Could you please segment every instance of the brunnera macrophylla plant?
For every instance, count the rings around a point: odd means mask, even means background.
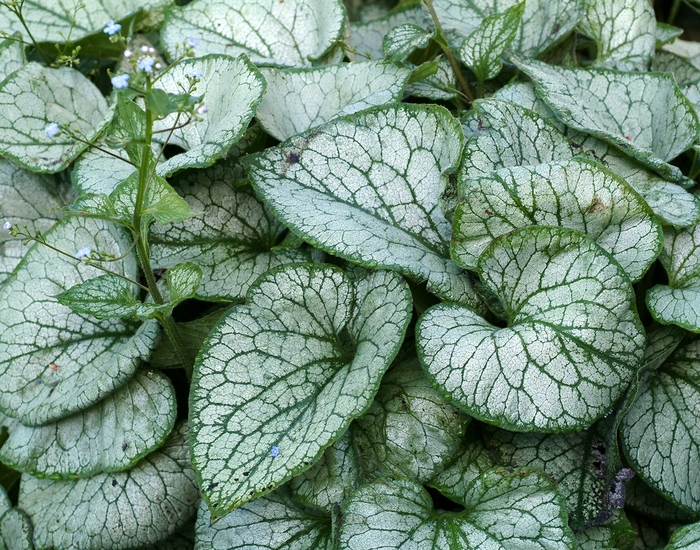
[[[700,45],[679,39],[682,29],[657,20],[649,0],[487,1],[193,0],[188,3],[91,0],[75,5],[58,0],[1,0],[0,5],[0,447],[0,549],[366,549],[370,548],[691,549],[700,541],[700,271]]]

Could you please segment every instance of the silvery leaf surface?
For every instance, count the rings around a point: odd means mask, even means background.
[[[0,42],[0,83],[11,74],[26,64],[26,58],[23,44],[13,38],[6,38]]]
[[[420,359],[429,375],[439,389],[468,414],[507,429],[519,431],[566,431],[589,426],[608,411],[623,392],[642,362],[645,345],[644,330],[633,307],[634,295],[629,279],[617,262],[589,238],[576,231],[544,226],[523,228],[496,239],[480,256],[476,269],[484,285],[501,303],[507,318],[507,328],[498,328],[463,306],[447,303],[434,306],[423,314],[416,328],[416,341]]]
[[[191,37],[198,41],[195,51],[198,56],[212,53],[238,56],[243,53],[256,65],[311,66],[312,62],[322,57],[342,35],[345,21],[345,11],[340,0],[246,0],[197,0],[182,7],[174,7],[167,13],[165,24],[161,32],[161,38],[168,52],[174,57],[186,40]]]
[[[281,141],[327,122],[335,118],[376,106],[400,101],[405,86],[410,73],[410,69],[397,65],[371,61],[343,64],[311,69],[262,69],[262,73],[267,82],[268,89],[257,110],[257,119],[269,134]]]
[[[410,22],[391,28],[384,38],[382,44],[382,50],[387,59],[397,61],[403,60],[411,54],[415,49],[422,49],[427,47],[434,33]]]
[[[352,46],[361,54],[368,55],[370,59],[380,59],[384,57],[383,48],[383,41],[388,32],[395,27],[408,24],[426,28],[427,20],[420,6],[410,5],[400,6],[380,18],[362,22],[354,22],[350,24],[350,34]]]
[[[410,316],[412,304],[407,286],[399,275],[385,271],[373,272],[353,282],[340,269],[325,265],[298,264],[277,268],[260,277],[248,292],[247,303],[231,308],[209,335],[195,364],[191,394],[192,454],[205,499],[216,518],[270,491],[310,467],[347,428],[351,421],[365,412],[375,395],[381,378],[401,346]]]
[[[457,120],[441,107],[401,104],[371,110],[335,120],[319,129],[306,132],[260,154],[247,157],[244,161],[256,191],[279,219],[310,244],[369,268],[394,269],[418,281],[428,280],[428,288],[440,297],[461,302],[479,309],[479,301],[467,275],[453,264],[449,256],[450,224],[440,209],[439,198],[447,181],[447,174],[455,170],[463,141],[462,131]]]
[[[0,394],[0,407],[4,412],[22,420],[25,425],[38,425],[54,421],[87,408],[127,382],[135,372],[142,358],[146,358],[155,344],[159,329],[154,322],[138,326],[131,322],[112,319],[100,321],[89,315],[79,315],[57,301],[56,294],[103,273],[77,260],[61,255],[45,246],[36,244],[28,252],[10,277],[0,288],[0,359],[0,385],[6,390]],[[131,247],[131,239],[122,229],[102,221],[83,218],[69,217],[58,223],[45,236],[48,243],[62,250],[75,251],[85,248],[121,256]],[[134,256],[127,256],[122,260],[111,263],[110,268],[131,278],[138,277]]]

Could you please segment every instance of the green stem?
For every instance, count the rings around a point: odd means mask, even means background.
[[[179,331],[171,315],[167,314],[159,317],[158,319],[161,323],[169,339],[173,345],[186,373],[188,379],[190,382],[192,378],[194,357],[189,355],[180,335]]]
[[[43,58],[47,65],[51,65],[51,60],[48,56],[40,46],[33,36],[22,14],[23,1],[16,10],[11,8],[5,4],[5,6],[13,12],[19,19],[22,25],[26,31],[35,48],[40,54]]]
[[[458,82],[469,102],[473,102],[474,98],[468,83],[464,77],[458,64],[446,40],[440,23],[432,2],[432,0],[424,0],[437,30],[441,36],[444,42],[443,50],[452,67]]]
[[[682,0],[674,0],[670,13],[668,17],[667,22],[671,26],[675,20],[676,17],[681,4]]]

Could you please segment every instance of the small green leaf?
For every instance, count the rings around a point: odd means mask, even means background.
[[[340,437],[351,421],[367,409],[378,388],[381,377],[398,350],[404,336],[411,312],[410,292],[401,277],[392,272],[374,272],[352,283],[337,267],[300,264],[276,269],[262,276],[249,291],[246,305],[232,307],[211,333],[196,362],[191,391],[192,455],[206,499],[215,518],[269,491],[311,466],[331,443]]]
[[[54,421],[87,408],[127,382],[155,344],[158,328],[155,323],[145,323],[138,331],[133,323],[117,320],[98,321],[93,316],[77,314],[59,303],[54,296],[101,273],[96,269],[37,244],[30,249],[18,267],[0,289],[0,386],[0,409],[28,425],[37,425]],[[74,251],[88,247],[95,251],[121,256],[129,249],[132,240],[122,229],[97,220],[69,217],[58,223],[45,237],[51,245],[63,250]],[[132,278],[139,276],[135,259],[131,255],[109,264],[111,269]]]
[[[634,294],[628,278],[617,262],[586,236],[574,231],[550,227],[527,227],[496,239],[480,256],[477,269],[485,286],[498,297],[507,314],[508,328],[498,329],[467,308],[454,304],[440,304],[425,311],[416,328],[416,341],[421,361],[438,388],[469,414],[508,429],[520,431],[561,431],[587,427],[611,409],[641,364],[645,345],[643,328],[633,307]]]
[[[665,45],[671,43],[684,32],[681,28],[658,21],[656,23],[656,30],[655,34],[656,38],[656,48],[658,49]]]
[[[586,233],[618,261],[633,282],[640,279],[660,252],[662,244],[662,231],[647,205],[625,181],[597,163],[581,159],[525,167],[503,168],[481,178],[464,182],[459,203],[456,208],[453,221],[452,256],[456,264],[473,270],[481,253],[492,240],[517,228],[532,225],[560,226]]]
[[[253,548],[261,550],[334,550],[331,517],[323,515],[319,511],[307,508],[291,498],[285,486],[274,492],[247,504],[229,514],[212,525],[212,518],[204,500],[199,508],[196,529],[196,547],[214,550],[247,550]]]
[[[200,285],[202,277],[202,271],[200,267],[193,263],[189,262],[188,263],[178,264],[171,268],[166,272],[165,277],[168,285],[170,306],[173,307],[184,300],[193,297]]]
[[[646,1],[628,0],[610,0],[603,2],[586,0],[586,14],[579,24],[581,31],[595,40],[597,47],[597,56],[594,65],[624,71],[646,71],[655,53],[656,41],[656,20],[652,4]]]
[[[433,62],[427,63],[423,63],[421,67],[425,66],[426,73],[418,73],[418,76],[427,75],[419,80],[416,76],[406,88],[405,95],[430,99],[434,101],[445,100],[449,100],[457,97],[459,93],[457,87],[455,74],[449,61],[443,56],[439,56],[434,62],[437,62],[437,69],[433,70]]]
[[[695,513],[700,513],[700,486],[693,481],[700,475],[697,457],[700,452],[700,431],[696,418],[700,402],[698,383],[700,379],[700,339],[695,338],[679,347],[642,388],[620,427],[622,445],[625,454],[635,470],[650,486],[678,505]]]
[[[186,424],[180,424],[173,432],[163,447],[147,456],[131,469],[124,472],[98,474],[88,479],[71,481],[40,480],[25,474],[20,485],[19,506],[28,513],[34,525],[34,542],[37,548],[96,548],[112,550],[140,547],[166,538],[188,522],[195,514],[200,494],[189,461]]]
[[[471,33],[462,44],[459,53],[462,62],[472,70],[480,83],[496,77],[502,68],[501,56],[515,37],[525,8],[524,1],[507,9],[503,12],[488,16],[482,21],[478,28]]]
[[[518,31],[512,45],[513,50],[527,57],[535,57],[568,35],[573,29],[584,14],[586,0],[527,0]],[[486,17],[503,12],[516,4],[516,0],[433,0],[434,7],[441,25],[449,33],[453,33],[463,38],[468,36],[478,28]],[[459,46],[461,39],[454,39],[450,41]]]
[[[467,274],[456,267],[449,258],[450,225],[441,211],[438,200],[447,180],[446,175],[456,168],[463,140],[458,122],[442,107],[402,104],[367,111],[336,120],[316,130],[306,132],[260,154],[247,157],[244,162],[257,192],[279,218],[306,241],[326,251],[370,268],[378,267],[394,269],[419,281],[428,279],[428,289],[444,298],[463,302],[473,307],[481,307]]]
[[[385,34],[382,44],[382,48],[384,55],[388,60],[395,61],[402,61],[411,54],[414,50],[426,48],[428,45],[433,33],[415,24],[409,23],[393,27]]]
[[[414,481],[402,479],[394,480],[385,479],[363,486],[355,492],[343,508],[342,515],[343,520],[339,531],[340,547],[352,550],[365,550],[369,548],[416,548],[436,550],[446,548],[491,548],[498,550],[525,548],[536,550],[569,550],[575,547],[573,534],[566,524],[567,516],[563,500],[552,484],[541,475],[521,469],[491,469],[472,482],[460,500],[466,509],[462,512],[437,513],[427,492]]]
[[[648,307],[654,318],[662,324],[674,324],[694,332],[700,332],[700,224],[690,228],[676,230],[671,228],[664,229],[664,242],[660,260],[668,275],[668,285],[657,284],[647,292],[646,301]]]
[[[403,2],[388,13],[378,18],[350,23],[350,35],[353,47],[363,56],[367,56],[371,59],[380,59],[384,57],[383,48],[383,42],[386,35],[395,27],[403,25],[414,25],[419,28],[424,28],[428,27],[428,22],[419,5],[409,2]]]
[[[561,121],[575,129],[592,135],[614,146],[671,181],[679,183],[688,182],[680,169],[667,163],[691,146],[697,137],[700,124],[691,104],[683,95],[671,76],[657,73],[622,72],[605,69],[570,69],[551,66],[534,60],[527,60],[514,57],[512,61],[534,81],[538,93]],[[620,108],[634,102],[635,109]],[[596,110],[587,107],[591,105],[600,105]]]
[[[32,62],[13,73],[0,83],[0,152],[25,168],[35,171],[55,173],[65,169],[88,145],[69,136],[68,131],[77,132],[86,143],[94,140],[111,118],[106,101],[96,86],[78,71],[69,68],[51,69]],[[51,124],[57,124],[60,132],[53,137]]]
[[[8,440],[0,450],[0,459],[9,466],[40,478],[63,479],[88,478],[100,472],[114,472],[127,469],[161,445],[173,427],[177,408],[173,387],[166,377],[154,372],[139,372],[127,384],[88,409],[54,423],[36,427],[14,426]]]
[[[56,296],[57,300],[63,305],[71,308],[74,312],[91,315],[99,319],[122,318],[134,318],[139,304],[137,297],[138,288],[132,283],[114,275],[108,274],[90,279],[83,283],[72,287],[66,291]]]
[[[213,53],[233,56],[246,55],[255,64],[291,66],[310,66],[312,61],[321,58],[342,35],[344,27],[345,11],[340,0],[256,0],[198,0],[183,7],[173,7],[167,12],[161,38],[171,56],[175,58],[185,39],[192,37],[199,41],[195,50],[198,56]]]
[[[265,271],[283,264],[310,260],[308,254],[301,250],[275,247],[285,229],[249,188],[237,188],[235,182],[239,169],[232,161],[220,162],[205,170],[189,171],[172,179],[172,184],[190,205],[193,210],[202,211],[200,216],[164,227],[151,226],[151,262],[154,268],[168,268],[195,258],[203,273],[201,284],[196,293],[198,298],[214,301],[234,301],[243,299],[252,283]]]
[[[407,84],[410,84],[420,82],[434,75],[438,72],[439,66],[439,62],[436,60],[433,61],[425,62],[413,70]]]
[[[349,63],[310,69],[261,69],[268,85],[268,90],[258,108],[256,117],[265,130],[280,141],[325,123],[335,118],[376,106],[400,101],[411,70],[401,66],[377,62]]]
[[[431,385],[421,368],[417,358],[411,358],[398,364],[385,376],[375,399],[367,413],[356,420],[353,441],[358,448],[365,470],[376,477],[408,477],[419,482],[425,482],[441,471],[454,457],[460,445],[463,433],[470,419],[444,399]]]

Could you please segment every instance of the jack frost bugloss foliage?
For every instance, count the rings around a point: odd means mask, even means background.
[[[700,175],[700,45],[678,39],[682,30],[657,20],[648,0],[558,1],[407,0],[400,3],[328,0],[193,0],[185,5],[87,0],[84,5],[7,0],[0,2],[0,218],[0,549],[456,548],[599,549],[695,548],[700,537],[700,229],[697,180]]]

